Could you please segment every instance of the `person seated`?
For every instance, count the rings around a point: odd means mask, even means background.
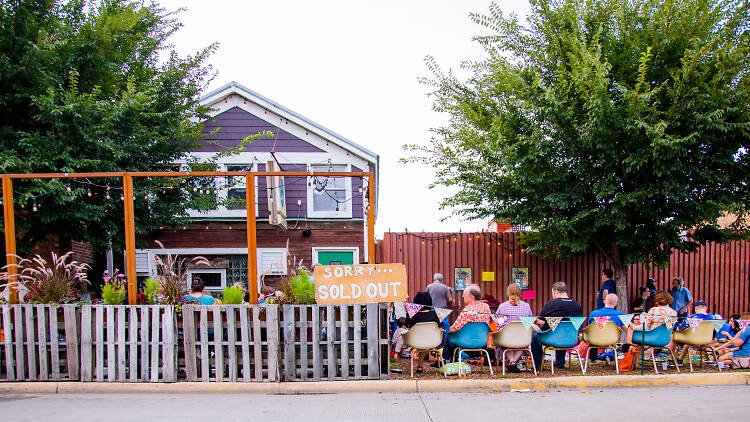
[[[544,317],[578,317],[582,316],[582,309],[580,303],[568,297],[568,290],[567,285],[563,282],[555,282],[552,287],[552,295],[553,299],[545,304],[540,313],[540,318],[535,322],[541,331],[549,331],[550,327]],[[538,335],[536,332],[532,338],[531,346],[532,348],[532,356],[536,367],[539,368],[542,362],[543,356],[543,347],[538,339]],[[564,368],[566,352],[563,349],[556,351],[556,361],[555,365],[559,368]]]
[[[426,292],[418,292],[413,299],[413,303],[423,305],[423,308],[411,317],[407,315],[405,322],[405,326],[407,330],[411,328],[418,323],[431,322],[437,323],[440,327],[440,321],[432,305],[432,298],[430,294]],[[412,359],[418,359],[416,373],[422,373],[422,363],[429,354],[425,352],[420,352],[416,356],[412,356]]]
[[[397,319],[397,325],[398,327],[393,336],[392,342],[393,344],[393,351],[391,355],[392,358],[401,358],[403,349],[403,333],[407,332],[406,325],[406,319],[402,317]]]
[[[707,312],[708,304],[703,300],[697,300],[694,305],[694,313],[689,315],[684,321],[680,321],[677,329],[682,330],[686,329],[690,327],[687,318],[698,318],[702,320],[714,320],[715,316],[712,314]],[[688,353],[688,347],[684,347],[678,359],[680,361],[682,361]]]
[[[455,322],[451,325],[449,331],[454,332],[459,330],[468,323],[473,322],[479,322],[490,323],[490,307],[485,303],[480,301],[482,296],[480,288],[477,284],[471,284],[465,288],[462,295],[465,305]],[[447,349],[447,356],[452,358],[455,345],[449,343]]]
[[[510,283],[506,290],[509,300],[499,305],[496,313],[507,317],[506,321],[497,329],[501,329],[510,322],[519,321],[521,316],[533,316],[532,312],[528,303],[521,300],[522,291],[517,283]],[[509,350],[505,355],[508,361],[506,366],[508,371],[512,373],[521,373],[519,361],[524,352],[519,350]],[[502,356],[502,348],[498,347],[496,350],[496,360]]]
[[[634,301],[632,310],[634,314],[635,313],[645,312],[655,306],[654,298],[649,288],[645,286],[641,286],[643,287],[639,287],[639,299]],[[645,309],[644,306],[644,299],[645,301]]]
[[[604,306],[603,308],[592,311],[587,321],[590,324],[595,322],[597,316],[610,316],[609,322],[610,321],[614,323],[622,329],[623,325],[618,315],[623,315],[623,313],[615,308],[619,300],[617,295],[613,293],[609,293],[604,300]],[[598,348],[589,348],[589,357],[590,361],[595,362],[598,360]]]
[[[633,321],[628,329],[626,340],[628,344],[637,344],[633,342],[634,335],[637,340],[643,328],[644,322],[641,318],[645,318],[645,326],[646,330],[650,330],[666,322],[669,317],[677,317],[677,312],[669,306],[672,302],[672,298],[670,294],[664,291],[658,291],[654,297],[656,305],[649,310],[648,314],[644,314]],[[670,341],[668,348],[674,352],[674,342]]]
[[[719,357],[719,362],[722,364],[741,368],[746,367],[747,361],[750,360],[750,337],[750,326],[749,326],[736,333],[734,336],[729,337],[728,343],[731,344]],[[750,313],[742,313],[741,319],[750,319]],[[724,332],[724,335],[728,336],[729,332]]]
[[[215,304],[215,299],[210,295],[204,293],[205,285],[199,277],[195,277],[192,282],[191,287],[190,293],[185,297],[188,302],[194,302],[200,305],[210,305]]]

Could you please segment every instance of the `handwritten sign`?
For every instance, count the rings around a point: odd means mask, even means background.
[[[336,304],[386,302],[395,302],[404,301],[407,296],[407,279],[405,265],[400,264],[331,265],[325,266],[321,265],[315,266],[314,279],[316,304]]]

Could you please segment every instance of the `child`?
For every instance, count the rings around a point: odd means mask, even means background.
[[[397,321],[398,328],[394,333],[392,341],[393,343],[393,351],[391,357],[395,358],[399,358],[402,356],[403,342],[402,334],[408,331],[405,327],[406,323],[406,318],[400,317]]]

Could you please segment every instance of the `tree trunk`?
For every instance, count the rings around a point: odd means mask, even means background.
[[[625,313],[629,313],[630,306],[629,305],[627,276],[628,274],[628,270],[627,266],[615,264],[614,267],[614,274],[617,292],[619,299],[617,309]]]

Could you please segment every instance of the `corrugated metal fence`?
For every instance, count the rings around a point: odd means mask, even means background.
[[[388,233],[376,244],[376,263],[400,262],[406,264],[410,297],[430,283],[434,273],[441,272],[450,286],[455,280],[455,267],[468,267],[472,269],[472,280],[480,284],[485,292],[493,295],[501,302],[505,300],[505,287],[510,282],[512,267],[525,267],[529,268],[529,284],[536,296],[534,300],[528,300],[534,312],[539,312],[544,303],[551,299],[551,285],[557,281],[564,281],[568,284],[572,297],[581,303],[585,312],[593,310],[600,282],[600,272],[607,264],[600,254],[592,252],[566,261],[544,260],[525,252],[519,244],[519,233]],[[750,310],[750,290],[748,284],[748,266],[750,262],[750,248],[747,241],[738,241],[725,244],[707,244],[694,253],[673,253],[669,267],[663,269],[649,268],[642,265],[632,265],[629,270],[629,298],[636,297],[638,286],[644,285],[647,278],[652,277],[656,280],[658,289],[667,290],[672,277],[682,276],[696,299],[707,300],[710,311],[725,315]],[[494,272],[494,281],[481,281],[481,272]],[[461,296],[454,293],[454,300]]]

